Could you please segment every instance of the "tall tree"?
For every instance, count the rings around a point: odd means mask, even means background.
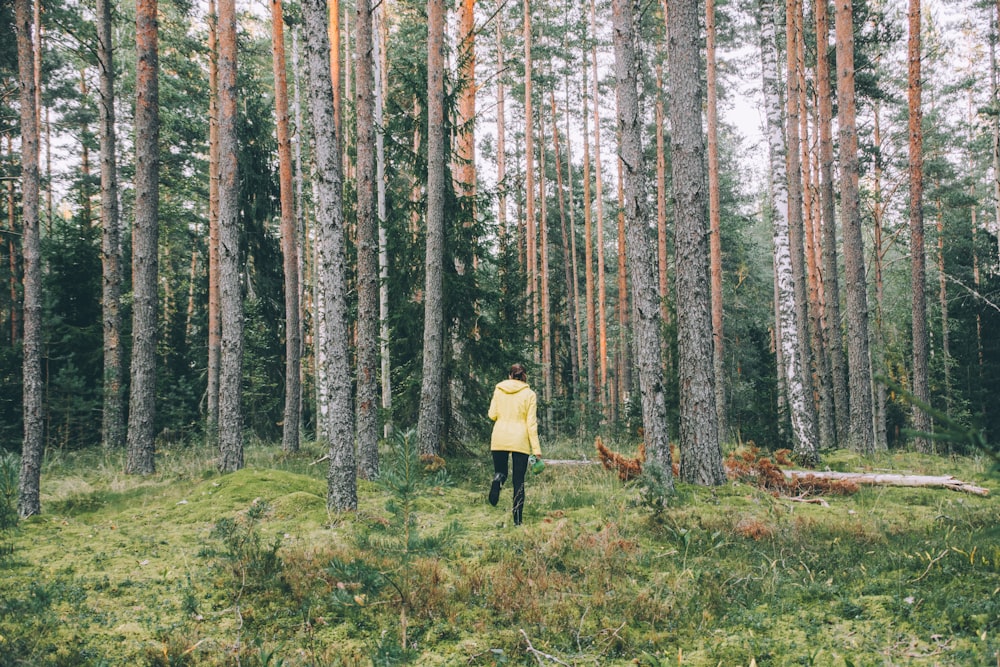
[[[786,96],[787,113],[785,118],[786,155],[788,195],[788,246],[791,264],[796,338],[799,353],[800,375],[804,400],[799,408],[805,411],[802,417],[802,427],[809,431],[805,438],[796,442],[797,453],[804,462],[811,465],[818,462],[817,445],[817,418],[813,394],[812,366],[808,311],[808,277],[805,258],[805,244],[803,210],[803,187],[801,153],[800,116],[800,99],[804,94],[799,85],[797,47],[800,38],[801,24],[797,17],[801,14],[801,0],[786,0]]]
[[[911,269],[912,385],[915,398],[926,406],[930,404],[928,365],[929,351],[926,294],[926,257],[924,240],[923,197],[923,143],[921,98],[922,94],[921,73],[921,0],[910,0],[908,11],[908,124],[909,146],[909,218]],[[931,448],[930,440],[922,434],[929,433],[931,426],[930,419],[926,412],[915,406],[913,410],[913,425],[918,434],[913,444],[918,451],[928,452]]]
[[[357,234],[357,288],[358,294],[356,380],[357,389],[356,408],[356,422],[359,474],[364,479],[375,479],[378,475],[378,429],[379,296],[378,227],[375,217],[376,210],[375,189],[376,176],[374,118],[374,101],[375,83],[373,75],[373,21],[371,3],[367,0],[359,0],[356,4],[355,33],[355,75]]]
[[[428,129],[427,152],[427,202],[425,256],[425,293],[422,377],[418,429],[421,453],[438,455],[441,451],[444,325],[443,276],[445,231],[444,226],[445,151],[444,138],[444,25],[445,21],[443,0],[427,0],[428,37],[427,46],[427,107]]]
[[[378,3],[373,12],[374,56],[375,79],[374,120],[376,136],[376,160],[377,206],[379,245],[379,307],[380,329],[381,403],[384,415],[384,435],[387,439],[392,433],[392,396],[389,311],[389,273],[388,240],[386,225],[386,170],[384,112],[384,103],[388,88],[386,43],[388,34],[383,3]]]
[[[724,348],[722,270],[721,227],[718,139],[718,109],[715,0],[706,0],[706,27],[707,149],[710,234],[711,300],[713,342],[713,367],[716,379],[715,388],[715,405],[720,437],[725,438],[728,431],[724,375]]]
[[[324,366],[322,377],[331,381],[326,390],[329,397],[328,410],[317,417],[324,422],[321,431],[329,444],[330,464],[327,477],[327,506],[337,512],[357,509],[357,487],[350,383],[345,381],[349,374],[349,361],[346,286],[346,259],[341,186],[342,182],[339,140],[333,118],[333,84],[329,65],[330,43],[326,29],[327,13],[326,0],[307,0],[302,4],[309,83],[309,100],[314,146],[314,181],[317,195],[316,208],[318,258],[317,281],[322,284],[317,305],[317,333],[322,332],[326,354],[316,362]]]
[[[597,321],[595,303],[594,251],[593,222],[593,210],[591,198],[591,175],[590,142],[588,130],[588,78],[586,57],[583,53],[583,175],[585,284],[586,319],[587,325],[587,378],[588,400],[592,405],[598,398],[597,353]]]
[[[594,166],[596,207],[595,216],[596,227],[597,283],[597,318],[600,373],[597,386],[597,394],[606,411],[608,396],[607,314],[606,279],[605,273],[603,197],[603,172],[601,158],[600,92],[598,70],[597,43],[596,0],[590,0],[592,37],[591,52],[592,79],[594,107]]]
[[[242,398],[243,332],[242,292],[240,279],[239,182],[237,152],[237,52],[235,0],[219,0],[218,30],[219,52],[218,56],[219,170],[219,232],[220,264],[219,279],[221,323],[222,327],[219,388],[219,469],[224,472],[232,472],[244,466]]]
[[[298,234],[294,203],[291,144],[290,137],[283,12],[281,0],[271,0],[272,26],[272,61],[274,76],[275,108],[279,164],[280,204],[281,223],[280,227],[285,291],[285,396],[283,420],[282,446],[284,451],[293,452],[299,450],[299,441],[301,410],[301,395],[300,368],[301,346],[299,318],[298,243]]]
[[[124,352],[121,339],[122,318],[121,311],[121,231],[119,218],[114,98],[114,67],[111,5],[110,0],[97,0],[97,22],[99,85],[100,96],[98,107],[100,128],[101,210],[103,280],[102,287],[104,370],[102,430],[102,438],[105,446],[121,450],[125,445],[125,409],[123,388],[124,368]]]
[[[524,135],[525,147],[525,207],[526,211],[525,228],[527,289],[526,300],[532,325],[532,347],[537,357],[540,342],[538,327],[539,312],[538,303],[538,269],[537,248],[535,172],[534,161],[534,122],[532,86],[533,76],[532,47],[532,28],[530,0],[524,0],[523,4],[524,14],[522,28],[524,48],[524,99],[523,103],[525,123]]]
[[[721,484],[725,481],[715,408],[710,302],[708,228],[705,174],[705,150],[701,112],[703,101],[701,70],[699,7],[697,0],[671,0],[668,42],[670,68],[672,176],[675,220],[676,285],[680,398],[680,428],[681,476],[685,481],[705,485]]]
[[[218,215],[219,191],[218,84],[218,55],[217,32],[218,24],[215,0],[209,0],[208,13],[209,30],[208,37],[209,64],[209,201],[208,282],[207,337],[207,415],[206,424],[210,442],[214,444],[218,436],[219,384],[221,349],[221,315],[219,297],[219,271],[220,261]]]
[[[663,350],[654,243],[649,218],[646,173],[641,137],[642,132],[637,91],[638,69],[635,55],[637,34],[632,0],[613,0],[613,29],[615,53],[615,68],[618,96],[618,126],[620,138],[620,162],[623,173],[624,215],[627,226],[626,250],[632,295],[632,316],[642,409],[644,434],[649,460],[657,469],[667,488],[672,487],[672,471],[667,414],[664,392]]]
[[[137,56],[135,125],[135,199],[132,247],[133,307],[131,377],[127,442],[128,450],[126,472],[132,474],[149,474],[155,472],[154,449],[154,427],[155,411],[159,203],[159,124],[158,44],[157,0],[138,0],[136,8],[136,34]]]
[[[14,3],[18,64],[21,135],[22,193],[22,250],[24,267],[23,336],[23,411],[24,433],[18,491],[18,513],[23,518],[40,513],[40,472],[43,450],[43,389],[41,356],[42,332],[41,255],[39,225],[39,138],[36,108],[36,79],[33,63],[33,38],[29,0],[18,0]]]
[[[863,238],[861,228],[859,189],[859,157],[856,114],[853,15],[852,0],[836,0],[835,26],[837,75],[841,212],[841,224],[843,232],[845,275],[847,287],[847,331],[849,397],[849,422],[848,445],[856,451],[866,454],[875,452],[871,369],[869,353],[869,320]]]
[[[821,244],[822,248],[823,322],[824,348],[828,353],[832,379],[837,443],[847,444],[849,406],[846,369],[840,321],[840,294],[837,262],[838,250],[836,231],[835,193],[833,176],[834,152],[832,133],[833,105],[833,92],[831,84],[829,36],[830,32],[827,0],[821,0],[815,3],[815,11],[818,52],[816,67],[816,95],[818,99],[820,216],[822,233]]]
[[[813,399],[803,378],[809,372],[801,355],[802,348],[798,324],[789,221],[793,207],[788,192],[791,177],[785,155],[792,152],[785,142],[775,24],[775,6],[772,0],[760,0],[758,4],[761,47],[762,77],[768,136],[771,202],[770,209],[773,231],[773,260],[774,264],[777,326],[776,336],[784,388],[784,395],[790,418],[795,452],[809,465],[817,462],[817,450],[814,434],[815,422],[810,420],[811,411],[807,405]],[[799,206],[801,222],[801,200]]]

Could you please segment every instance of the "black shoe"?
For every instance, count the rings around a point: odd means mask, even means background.
[[[501,488],[505,477],[499,473],[494,476],[488,498],[491,505],[496,506],[498,502]]]

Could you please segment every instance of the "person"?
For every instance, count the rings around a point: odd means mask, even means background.
[[[489,494],[489,502],[496,507],[501,489],[508,476],[508,458],[512,460],[513,490],[513,525],[521,525],[525,498],[524,481],[529,462],[529,455],[540,459],[541,455],[538,435],[536,394],[527,383],[527,374],[523,365],[516,363],[510,367],[508,378],[497,384],[490,404],[488,417],[495,422],[491,437],[491,450],[494,468],[494,474]]]

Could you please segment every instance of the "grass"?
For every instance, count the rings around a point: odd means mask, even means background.
[[[829,507],[795,503],[734,482],[714,489],[681,486],[665,511],[654,515],[642,506],[639,490],[596,466],[551,466],[528,482],[524,527],[511,526],[509,487],[496,508],[488,505],[489,457],[449,461],[449,482],[429,486],[417,497],[413,535],[449,535],[431,551],[389,542],[401,515],[392,495],[375,483],[361,482],[357,513],[333,515],[325,507],[325,467],[315,444],[293,456],[260,442],[248,448],[246,470],[223,476],[215,472],[212,452],[200,447],[172,447],[158,453],[158,474],[144,478],[124,476],[121,454],[100,452],[50,454],[43,469],[43,515],[23,522],[13,532],[14,553],[0,562],[0,665],[594,665],[998,665],[1000,646],[1000,524],[995,495],[983,498],[943,490],[881,487],[829,498]],[[823,460],[832,469],[948,474],[998,490],[985,459],[892,453],[869,459],[834,451]],[[549,449],[551,458],[594,457],[589,443],[566,441]],[[384,583],[409,581],[403,596]]]

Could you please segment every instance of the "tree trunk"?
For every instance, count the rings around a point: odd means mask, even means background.
[[[208,44],[209,56],[209,230],[208,253],[209,258],[208,275],[208,348],[207,371],[207,417],[206,422],[209,441],[215,444],[218,436],[219,383],[221,352],[221,314],[219,296],[219,276],[220,258],[218,216],[219,192],[218,90],[218,66],[217,28],[218,22],[215,0],[209,0],[208,20],[209,24]]]
[[[307,66],[309,73],[309,99],[314,145],[318,261],[317,280],[321,285],[317,306],[317,332],[321,331],[325,349],[323,358],[316,361],[324,366],[322,377],[329,381],[327,410],[317,417],[325,422],[322,431],[329,444],[327,507],[335,511],[349,511],[357,508],[357,489],[351,397],[347,317],[345,247],[340,153],[333,111],[333,84],[329,65],[330,45],[326,29],[326,0],[307,0],[302,4],[303,10]]]
[[[525,146],[525,157],[526,257],[527,271],[526,302],[531,325],[533,349],[536,363],[539,361],[538,357],[540,338],[538,327],[539,323],[537,238],[535,200],[534,139],[534,121],[532,91],[532,81],[533,77],[531,52],[532,44],[530,0],[524,0],[523,40],[524,44],[524,102],[525,126],[524,130]]]
[[[884,320],[885,287],[883,276],[884,257],[887,251],[883,239],[885,211],[882,190],[883,169],[881,159],[883,147],[881,128],[881,104],[878,100],[873,103],[873,145],[876,157],[873,173],[873,194],[872,217],[874,237],[873,259],[874,285],[875,298],[872,355],[872,362],[875,373],[886,377],[885,347],[886,345]],[[874,419],[875,447],[877,451],[887,449],[886,415],[887,393],[885,383],[878,383],[874,390]]]
[[[384,4],[378,3],[373,12],[374,72],[374,121],[376,137],[376,204],[379,251],[379,293],[381,404],[384,416],[384,438],[392,435],[392,396],[389,312],[389,275],[388,244],[386,224],[386,181],[384,140],[385,136],[383,116],[384,103],[388,90],[386,45],[388,32],[385,22]]]
[[[8,182],[7,202],[8,206],[8,228],[10,232],[7,244],[9,263],[10,325],[10,342],[12,347],[16,347],[21,339],[21,310],[20,287],[21,283],[19,255],[16,239],[24,237],[17,227],[15,188],[15,180],[11,178]],[[7,157],[10,164],[14,164],[13,135],[8,133]]]
[[[822,1],[815,4],[817,32],[819,42],[822,46],[821,57],[817,58],[816,79],[818,103],[820,159],[820,214],[822,233],[824,328],[824,348],[828,353],[831,378],[833,389],[835,431],[836,445],[845,445],[848,441],[849,409],[846,368],[841,330],[839,277],[837,263],[836,212],[833,174],[834,156],[832,135],[833,99],[829,61],[829,33],[828,2]]]
[[[539,150],[539,190],[540,212],[539,228],[540,232],[539,244],[540,262],[539,289],[541,316],[541,340],[543,388],[544,418],[543,426],[550,426],[552,422],[553,398],[553,382],[552,331],[551,317],[548,226],[546,198],[546,167],[545,160],[544,103],[538,115],[540,145]]]
[[[121,268],[121,224],[119,219],[114,98],[114,68],[111,7],[110,0],[97,0],[98,63],[100,83],[100,97],[98,107],[100,131],[102,257],[102,307],[104,367],[102,439],[106,447],[118,450],[125,447],[125,406],[123,389],[124,369],[124,351],[121,342],[122,315],[121,306],[122,273]]]
[[[715,375],[715,406],[720,438],[726,438],[728,433],[725,387],[722,270],[721,229],[718,142],[716,40],[715,15],[715,0],[706,0],[706,37],[707,133],[711,281],[713,348],[713,367]]]
[[[786,80],[787,102],[786,130],[787,144],[786,156],[788,192],[788,244],[791,262],[796,338],[799,354],[800,378],[804,400],[801,405],[802,415],[802,427],[809,431],[805,438],[796,440],[796,453],[806,465],[818,464],[817,423],[812,376],[812,367],[808,311],[808,278],[806,269],[804,233],[800,122],[800,97],[803,93],[799,87],[797,49],[801,25],[795,18],[802,8],[798,0],[786,0]]]
[[[566,313],[569,338],[571,382],[575,392],[579,379],[579,356],[577,318],[576,308],[577,300],[575,265],[575,258],[571,248],[570,237],[572,227],[568,230],[564,190],[560,135],[557,123],[557,110],[554,89],[550,93],[550,102],[552,117],[553,142],[557,182],[556,183],[559,209],[564,271],[566,286]]]
[[[626,260],[627,248],[626,236],[624,178],[622,162],[618,159],[618,191],[619,209],[617,218],[618,226],[618,302],[617,306],[619,327],[617,372],[618,390],[616,397],[611,403],[623,406],[627,404],[632,386],[630,353],[629,355],[628,293]]]
[[[299,451],[301,404],[300,359],[301,347],[299,316],[298,245],[298,234],[294,203],[294,199],[288,104],[283,12],[281,0],[271,0],[272,24],[272,60],[274,76],[275,105],[279,166],[281,229],[281,245],[283,261],[285,301],[285,396],[283,420],[282,449],[287,452]]]
[[[708,230],[705,172],[705,152],[701,114],[702,104],[699,11],[698,0],[671,1],[668,44],[670,65],[672,177],[675,217],[676,287],[677,294],[680,409],[681,476],[685,481],[705,485],[719,485],[725,481],[715,408],[710,302]]]
[[[136,193],[132,248],[133,310],[131,377],[128,431],[127,436],[128,454],[126,474],[150,474],[155,471],[154,450],[154,421],[155,415],[158,249],[159,160],[158,49],[157,0],[139,0],[136,10],[137,67],[135,125],[135,189]]]
[[[912,383],[914,396],[924,404],[930,404],[928,364],[929,347],[927,321],[926,290],[926,261],[922,199],[923,195],[923,178],[921,86],[921,0],[910,0],[908,19],[909,32],[908,43],[908,110],[910,204],[909,227],[910,231],[912,336]],[[914,430],[921,434],[930,432],[930,417],[914,405],[912,416]],[[931,452],[931,441],[922,435],[917,435],[913,443],[918,452]]]
[[[944,397],[946,414],[950,416],[951,412],[951,376],[950,329],[949,305],[947,291],[947,276],[945,268],[943,222],[943,203],[939,197],[935,200],[936,210],[938,290],[938,295],[941,323],[941,343],[943,378],[942,393]],[[936,183],[937,189],[940,193],[940,183]]]
[[[237,62],[236,17],[234,0],[219,0],[219,50],[218,73],[219,97],[219,228],[220,262],[219,282],[222,334],[221,338],[219,402],[219,469],[223,472],[234,472],[244,466],[243,441],[243,418],[241,406],[243,346],[243,318],[240,273],[239,186],[237,152]]]
[[[29,0],[15,0],[14,5],[18,60],[22,180],[22,249],[24,265],[23,338],[23,415],[24,433],[18,491],[18,513],[23,518],[40,513],[40,470],[43,452],[43,390],[41,356],[42,332],[42,280],[39,223],[39,138],[36,105],[36,79],[32,63],[32,30]]]
[[[664,394],[663,343],[661,339],[660,302],[657,281],[654,242],[650,232],[645,164],[641,142],[642,129],[637,94],[638,72],[635,54],[636,33],[631,0],[613,0],[613,30],[615,50],[615,66],[618,95],[618,123],[621,146],[620,163],[623,169],[624,211],[628,236],[625,246],[628,257],[628,269],[632,292],[632,316],[642,409],[644,436],[649,464],[655,465],[668,490],[672,487],[672,464],[670,452],[668,419]]]
[[[358,294],[356,379],[357,387],[356,409],[357,413],[356,424],[359,474],[362,479],[373,480],[379,473],[378,442],[379,286],[378,225],[375,218],[376,211],[375,188],[376,177],[374,119],[373,34],[373,20],[370,0],[360,0],[356,3],[355,34],[355,74],[356,154],[357,176],[356,180],[357,206],[357,290]]]
[[[802,348],[798,324],[788,218],[793,210],[788,193],[788,183],[792,180],[787,170],[786,153],[794,152],[786,147],[782,131],[784,127],[781,108],[775,21],[775,7],[771,0],[759,0],[759,17],[762,60],[762,77],[767,123],[772,201],[770,215],[773,227],[773,253],[776,289],[776,348],[780,349],[786,402],[791,423],[794,450],[809,466],[817,462],[817,449],[815,441],[815,422],[810,419],[812,413],[808,404],[813,399],[803,378],[809,372],[801,356]]]
[[[327,0],[327,17],[328,23],[327,28],[329,44],[329,61],[332,83],[333,116],[334,128],[338,144],[338,150],[342,150],[344,144],[343,137],[342,106],[343,90],[341,56],[341,15],[340,0]]]
[[[418,427],[421,454],[438,455],[442,450],[442,402],[444,334],[443,274],[445,234],[444,223],[445,155],[444,132],[444,34],[445,12],[443,0],[427,0],[428,37],[428,94],[427,201],[425,262],[426,266],[422,378]]]
[[[844,253],[847,294],[849,402],[850,421],[848,439],[849,448],[864,454],[874,453],[872,380],[869,352],[869,319],[863,238],[861,228],[859,192],[859,163],[854,76],[854,49],[852,0],[836,0],[836,33],[838,109],[841,185],[841,220],[844,237]]]
[[[591,26],[594,40],[591,50],[592,75],[594,108],[594,158],[596,214],[597,294],[597,318],[600,374],[597,389],[597,394],[607,413],[608,403],[607,385],[608,381],[607,324],[607,309],[604,244],[603,213],[603,173],[601,159],[600,97],[596,41],[597,37],[596,20],[596,1],[591,0]]]
[[[589,404],[593,405],[597,399],[597,339],[596,328],[594,260],[593,215],[591,195],[591,177],[590,144],[588,128],[588,99],[587,64],[585,54],[583,54],[583,152],[583,183],[585,258],[585,285],[587,336],[587,387]]]

